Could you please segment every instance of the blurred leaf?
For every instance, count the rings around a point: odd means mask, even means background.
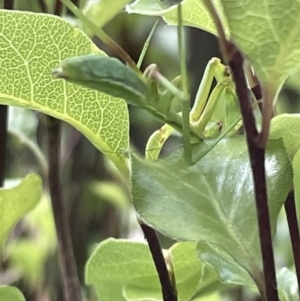
[[[246,286],[255,288],[255,284],[247,271],[240,265],[237,262],[222,246],[216,244],[208,243],[204,241],[199,241],[197,245],[197,250],[199,258],[204,262],[210,265],[215,271],[221,281],[228,284],[234,284]]]
[[[281,301],[298,301],[299,299],[299,294],[297,278],[295,273],[291,271],[284,267],[284,268],[280,269],[280,270],[277,275],[278,286],[279,296]]]
[[[205,6],[202,1],[194,0],[183,0],[182,3],[182,11],[183,21],[184,25],[196,27],[202,29],[216,35],[216,29],[210,15],[207,11]],[[127,6],[126,11],[129,13],[134,13],[143,15],[156,16],[162,16],[167,23],[171,25],[177,25],[177,6],[172,6],[168,7],[165,3],[165,1],[147,0],[136,0],[135,2]],[[222,11],[222,7],[219,0],[215,0],[213,1],[219,12],[223,22],[226,32],[226,20],[223,16]]]
[[[164,234],[172,238],[184,240],[203,240],[209,243],[220,245],[241,265],[257,279],[261,278],[261,258],[256,213],[253,190],[252,174],[249,162],[248,151],[244,137],[236,137],[223,140],[201,160],[194,165],[187,167],[184,162],[182,150],[163,160],[147,161],[132,156],[132,190],[134,204],[139,215],[143,220]],[[278,214],[292,185],[292,174],[291,167],[284,148],[280,140],[273,140],[269,145],[266,155],[266,173],[268,185],[271,223],[274,232]],[[194,147],[194,152],[202,153],[207,147],[205,142]]]
[[[290,158],[292,159],[300,147],[300,114],[282,114],[273,118],[271,121],[270,139],[275,139],[282,138],[283,140],[284,146]]]
[[[0,286],[0,300],[3,301],[25,301],[25,299],[23,295],[16,287],[6,286]]]
[[[83,12],[87,18],[91,21],[99,28],[103,27],[106,23],[113,19],[126,5],[128,3],[132,1],[130,0],[120,0],[116,1],[106,0],[92,0],[88,1],[86,6],[84,7]],[[88,36],[92,36],[93,32],[88,28],[87,28],[84,24],[83,29],[87,34]]]
[[[43,282],[45,275],[45,262],[49,255],[53,253],[56,247],[56,241],[57,241],[55,228],[50,200],[45,195],[39,203],[24,219],[24,226],[27,227],[28,236],[17,240],[10,241],[7,247],[7,253],[11,267],[20,271],[25,282],[29,284],[32,287],[38,287]]]
[[[125,102],[120,99],[115,99],[105,94],[58,80],[52,78],[51,71],[63,60],[69,57],[93,53],[99,53],[103,55],[83,32],[74,28],[67,22],[55,16],[36,14],[25,12],[13,12],[2,10],[0,14],[0,44],[5,51],[0,52],[0,58],[4,71],[0,76],[0,103],[8,105],[20,106],[40,111],[70,123],[87,137],[95,146],[106,154],[111,159],[126,178],[128,178],[128,159],[124,155],[124,150],[128,149],[129,142],[128,133],[128,112]]]
[[[42,189],[42,183],[41,179],[38,175],[34,174],[29,174],[18,186],[11,188],[0,188],[0,210],[1,214],[0,219],[0,246],[4,243],[9,233],[14,226],[23,216],[34,208],[39,201],[41,197]]]
[[[104,199],[115,206],[120,209],[127,209],[130,203],[128,197],[123,188],[119,185],[115,183],[111,182],[102,182],[104,181],[98,182],[94,181],[94,182],[89,183],[88,188],[92,193],[96,194],[99,199]]]

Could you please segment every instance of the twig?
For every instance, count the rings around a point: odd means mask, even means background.
[[[8,107],[3,105],[0,105],[0,187],[2,187],[4,183],[5,177],[6,164],[7,148],[7,125],[8,111]]]
[[[232,75],[236,85],[236,91],[239,101],[245,129],[253,177],[254,185],[257,215],[262,256],[266,296],[261,296],[268,301],[279,301],[278,296],[274,259],[268,203],[267,194],[267,189],[265,171],[265,148],[259,148],[257,144],[258,132],[256,126],[252,108],[251,100],[249,96],[243,65],[244,60],[240,52],[233,43],[227,40],[219,17],[211,1],[205,0],[204,1],[216,25],[218,31],[219,37],[220,48],[224,57],[227,61],[231,69]]]
[[[60,162],[59,158],[60,148],[60,125],[59,121],[50,116],[46,116],[47,120],[48,138],[49,162],[49,170],[48,179],[53,212],[57,235],[62,275],[63,279],[63,288],[65,301],[82,301],[82,299],[80,287],[72,244],[69,225],[62,194],[62,189],[60,181]]]
[[[292,189],[289,193],[285,202],[285,209],[289,228],[290,236],[292,247],[295,266],[296,274],[297,275],[298,287],[299,293],[300,291],[300,237],[296,211],[295,200],[294,192]]]
[[[44,13],[48,13],[48,10],[47,5],[45,1],[46,0],[38,0],[38,2],[40,6],[42,12]]]
[[[4,9],[13,10],[14,6],[14,0],[4,0],[4,4],[3,5]]]
[[[60,0],[56,0],[54,11],[54,15],[59,16],[61,16],[62,12],[63,5],[61,1]]]
[[[176,291],[173,287],[170,280],[169,275],[164,258],[160,244],[155,230],[145,224],[140,220],[140,225],[147,241],[151,252],[152,257],[156,267],[161,285],[163,297],[163,301],[177,301],[177,296]]]

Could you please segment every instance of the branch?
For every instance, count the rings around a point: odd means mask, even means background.
[[[38,0],[38,2],[40,6],[42,12],[44,13],[48,13],[48,10],[47,5],[45,1],[46,0]]]
[[[54,11],[54,15],[59,16],[61,16],[62,12],[63,5],[61,1],[60,0],[56,0]]]
[[[60,150],[60,125],[59,121],[50,116],[46,116],[47,120],[48,139],[49,161],[49,171],[48,175],[49,187],[56,230],[58,241],[61,268],[63,280],[64,301],[82,301],[82,299],[80,287],[72,244],[69,225],[62,194],[62,189],[60,181],[60,162],[59,158]]]
[[[4,0],[4,4],[3,5],[4,9],[13,10],[14,6],[14,0]]]
[[[151,252],[152,257],[156,267],[161,285],[163,298],[164,301],[177,301],[177,296],[176,291],[171,283],[165,261],[159,241],[157,235],[156,231],[147,225],[140,221],[140,225],[147,241]]]
[[[7,127],[8,111],[8,107],[3,105],[0,105],[0,187],[3,187],[4,182],[5,178],[6,163],[7,151]]]
[[[220,47],[223,57],[229,64],[236,87],[236,91],[239,101],[245,130],[253,177],[256,204],[256,208],[259,230],[259,234],[263,265],[266,301],[279,301],[278,295],[274,259],[268,203],[267,194],[267,188],[265,172],[265,148],[260,148],[257,144],[258,134],[253,113],[251,101],[248,91],[243,65],[244,61],[242,55],[233,43],[227,40],[225,34],[222,24],[213,4],[210,0],[203,0],[214,21],[218,31]]]
[[[285,209],[289,228],[290,236],[292,247],[295,266],[298,284],[298,289],[300,292],[300,237],[298,224],[296,211],[295,200],[294,192],[292,189],[289,193],[285,202]]]

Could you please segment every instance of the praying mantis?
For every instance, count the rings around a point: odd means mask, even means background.
[[[56,78],[62,78],[70,82],[88,87],[109,94],[114,97],[123,98],[127,103],[144,109],[165,125],[151,136],[146,147],[146,159],[156,159],[164,143],[175,130],[183,135],[184,147],[184,158],[187,165],[192,165],[202,158],[193,158],[191,145],[209,139],[214,139],[214,143],[211,144],[210,149],[226,135],[234,135],[241,125],[238,102],[235,92],[235,87],[227,67],[223,65],[218,57],[211,59],[206,68],[196,96],[194,104],[191,110],[186,67],[185,62],[184,39],[181,11],[181,4],[178,3],[178,39],[181,68],[181,75],[170,81],[163,76],[156,65],[152,64],[146,68],[143,74],[125,65],[115,58],[105,57],[95,54],[76,57],[65,60],[52,72]],[[210,92],[214,78],[218,82],[210,94]],[[182,108],[177,108],[180,103]]]

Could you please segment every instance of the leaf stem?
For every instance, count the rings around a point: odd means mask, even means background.
[[[294,190],[291,190],[289,193],[285,202],[285,209],[289,228],[290,236],[292,247],[295,266],[296,274],[297,275],[298,287],[299,293],[300,291],[300,255],[299,257],[300,251],[300,237],[298,224],[296,210],[295,201]]]
[[[80,20],[93,31],[94,34],[100,39],[119,57],[130,67],[136,72],[136,73],[141,75],[141,72],[127,52],[121,47],[113,40],[101,29],[99,28],[84,15],[80,9],[69,0],[61,0],[76,17]]]
[[[214,21],[218,31],[220,48],[224,58],[229,64],[236,87],[236,92],[238,97],[245,130],[253,177],[258,225],[263,265],[265,294],[261,296],[268,301],[279,301],[278,294],[273,251],[268,203],[266,178],[265,173],[265,147],[261,148],[257,145],[258,132],[256,126],[251,101],[243,68],[243,56],[234,44],[226,39],[225,33],[222,24],[213,4],[210,0],[203,0]],[[260,287],[261,294],[264,290]],[[257,286],[261,286],[258,282]]]
[[[176,291],[172,285],[170,280],[169,275],[163,255],[162,251],[157,235],[156,231],[141,221],[139,221],[141,227],[146,239],[147,239],[150,251],[158,273],[159,279],[161,284],[163,299],[165,301],[177,301],[177,295]]]
[[[47,121],[48,139],[49,162],[48,179],[54,219],[58,241],[61,269],[63,281],[63,289],[65,301],[82,301],[81,293],[73,249],[70,232],[70,228],[62,194],[62,189],[60,181],[60,161],[59,157],[60,149],[60,122],[52,117],[48,116],[45,116]]]

